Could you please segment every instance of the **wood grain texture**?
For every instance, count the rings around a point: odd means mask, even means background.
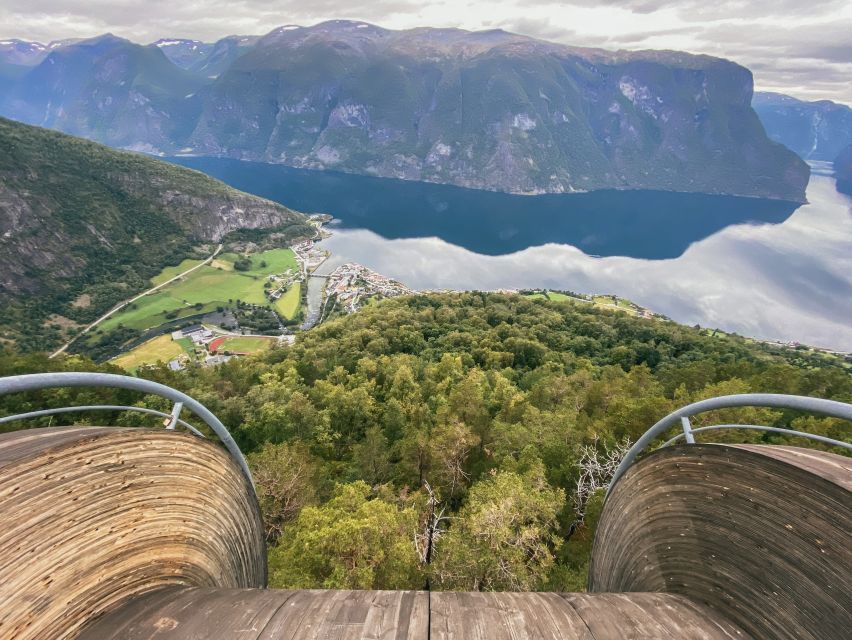
[[[252,488],[225,451],[206,439],[164,430],[99,428],[53,428],[7,433],[0,438],[0,639],[13,640],[73,638],[87,621],[137,595],[170,585],[217,587],[260,587],[266,583],[266,561],[262,524]]]
[[[403,591],[281,590],[249,590],[185,588],[166,590],[133,600],[129,604],[100,620],[82,633],[81,640],[179,640],[199,639],[258,640],[428,640],[429,594],[424,592]]]
[[[495,640],[533,638],[544,640],[576,639],[581,640],[594,640],[583,621],[570,605],[557,594],[549,593],[489,593],[433,592],[431,596],[431,639],[436,640]]]
[[[633,466],[617,484],[608,499],[596,535],[590,572],[590,591],[629,592],[637,591],[681,594],[758,638],[790,640],[846,640],[852,629],[852,494],[849,490],[850,468],[848,459],[828,453],[778,446],[689,445],[658,450]]]
[[[481,593],[437,592],[431,594],[431,640],[584,640],[746,640],[750,637],[727,622],[720,621],[714,612],[696,605],[678,595],[645,593],[615,594],[499,593]]]

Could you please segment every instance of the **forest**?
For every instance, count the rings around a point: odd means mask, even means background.
[[[200,400],[224,422],[248,457],[265,521],[272,587],[309,588],[583,591],[594,532],[608,471],[629,445],[662,416],[689,402],[719,395],[750,392],[789,393],[852,401],[850,363],[814,351],[767,345],[738,337],[568,302],[529,299],[519,295],[472,292],[410,296],[386,300],[298,335],[296,343],[215,367],[173,372],[163,366],[142,370],[139,375],[173,386]],[[167,401],[109,389],[74,389],[0,397],[0,414],[73,404],[137,404],[168,410]],[[851,438],[849,423],[779,410],[741,409],[701,415],[694,425],[739,422],[801,429],[839,439]],[[74,355],[55,360],[9,348],[0,354],[0,375],[52,370],[121,371]],[[149,417],[130,413],[105,415],[101,412],[3,425],[8,429],[66,423],[154,426]],[[715,431],[713,441],[800,443],[783,435]]]

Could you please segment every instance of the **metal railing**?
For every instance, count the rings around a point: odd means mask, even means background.
[[[32,418],[71,412],[98,411],[133,411],[167,418],[166,429],[175,429],[179,424],[198,436],[204,437],[200,431],[179,417],[184,407],[200,418],[217,436],[253,487],[253,480],[246,459],[227,429],[215,415],[203,405],[188,395],[160,383],[133,377],[113,374],[84,372],[56,372],[54,373],[30,374],[0,378],[0,395],[56,388],[103,387],[124,389],[164,397],[174,403],[170,413],[142,407],[133,407],[118,405],[102,405],[74,406],[33,411],[0,418],[0,424]]]
[[[682,438],[689,444],[695,443],[694,434],[713,430],[728,429],[749,429],[807,438],[827,444],[852,449],[852,444],[842,441],[810,433],[780,428],[754,425],[726,424],[692,428],[690,418],[709,411],[742,407],[763,407],[795,410],[848,420],[852,422],[852,405],[835,401],[809,397],[777,394],[739,394],[714,398],[693,403],[675,411],[660,420],[641,436],[628,451],[614,473],[607,491],[607,495],[641,453],[655,440],[680,423],[682,432],[665,442],[662,446],[668,446]]]

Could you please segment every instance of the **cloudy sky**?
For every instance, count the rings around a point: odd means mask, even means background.
[[[108,31],[138,42],[149,42],[162,37],[186,37],[209,40],[232,34],[262,34],[284,24],[310,25],[327,19],[344,18],[368,21],[391,29],[424,26],[451,26],[472,29],[499,28],[573,45],[620,49],[668,48],[727,57],[752,69],[758,89],[783,91],[804,99],[829,98],[852,105],[852,3],[848,0],[314,0],[299,0],[0,0],[0,38],[14,37],[43,41],[72,37],[87,37]]]

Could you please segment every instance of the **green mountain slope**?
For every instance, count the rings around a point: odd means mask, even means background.
[[[20,340],[28,347],[47,348],[59,340],[58,332],[43,324],[50,314],[62,316],[57,322],[86,322],[135,291],[146,289],[148,279],[165,267],[193,255],[193,244],[217,242],[233,230],[248,228],[286,228],[293,236],[310,234],[303,215],[271,202],[239,192],[201,173],[133,153],[121,152],[59,133],[0,119],[0,304],[3,308],[0,321],[5,337]]]

